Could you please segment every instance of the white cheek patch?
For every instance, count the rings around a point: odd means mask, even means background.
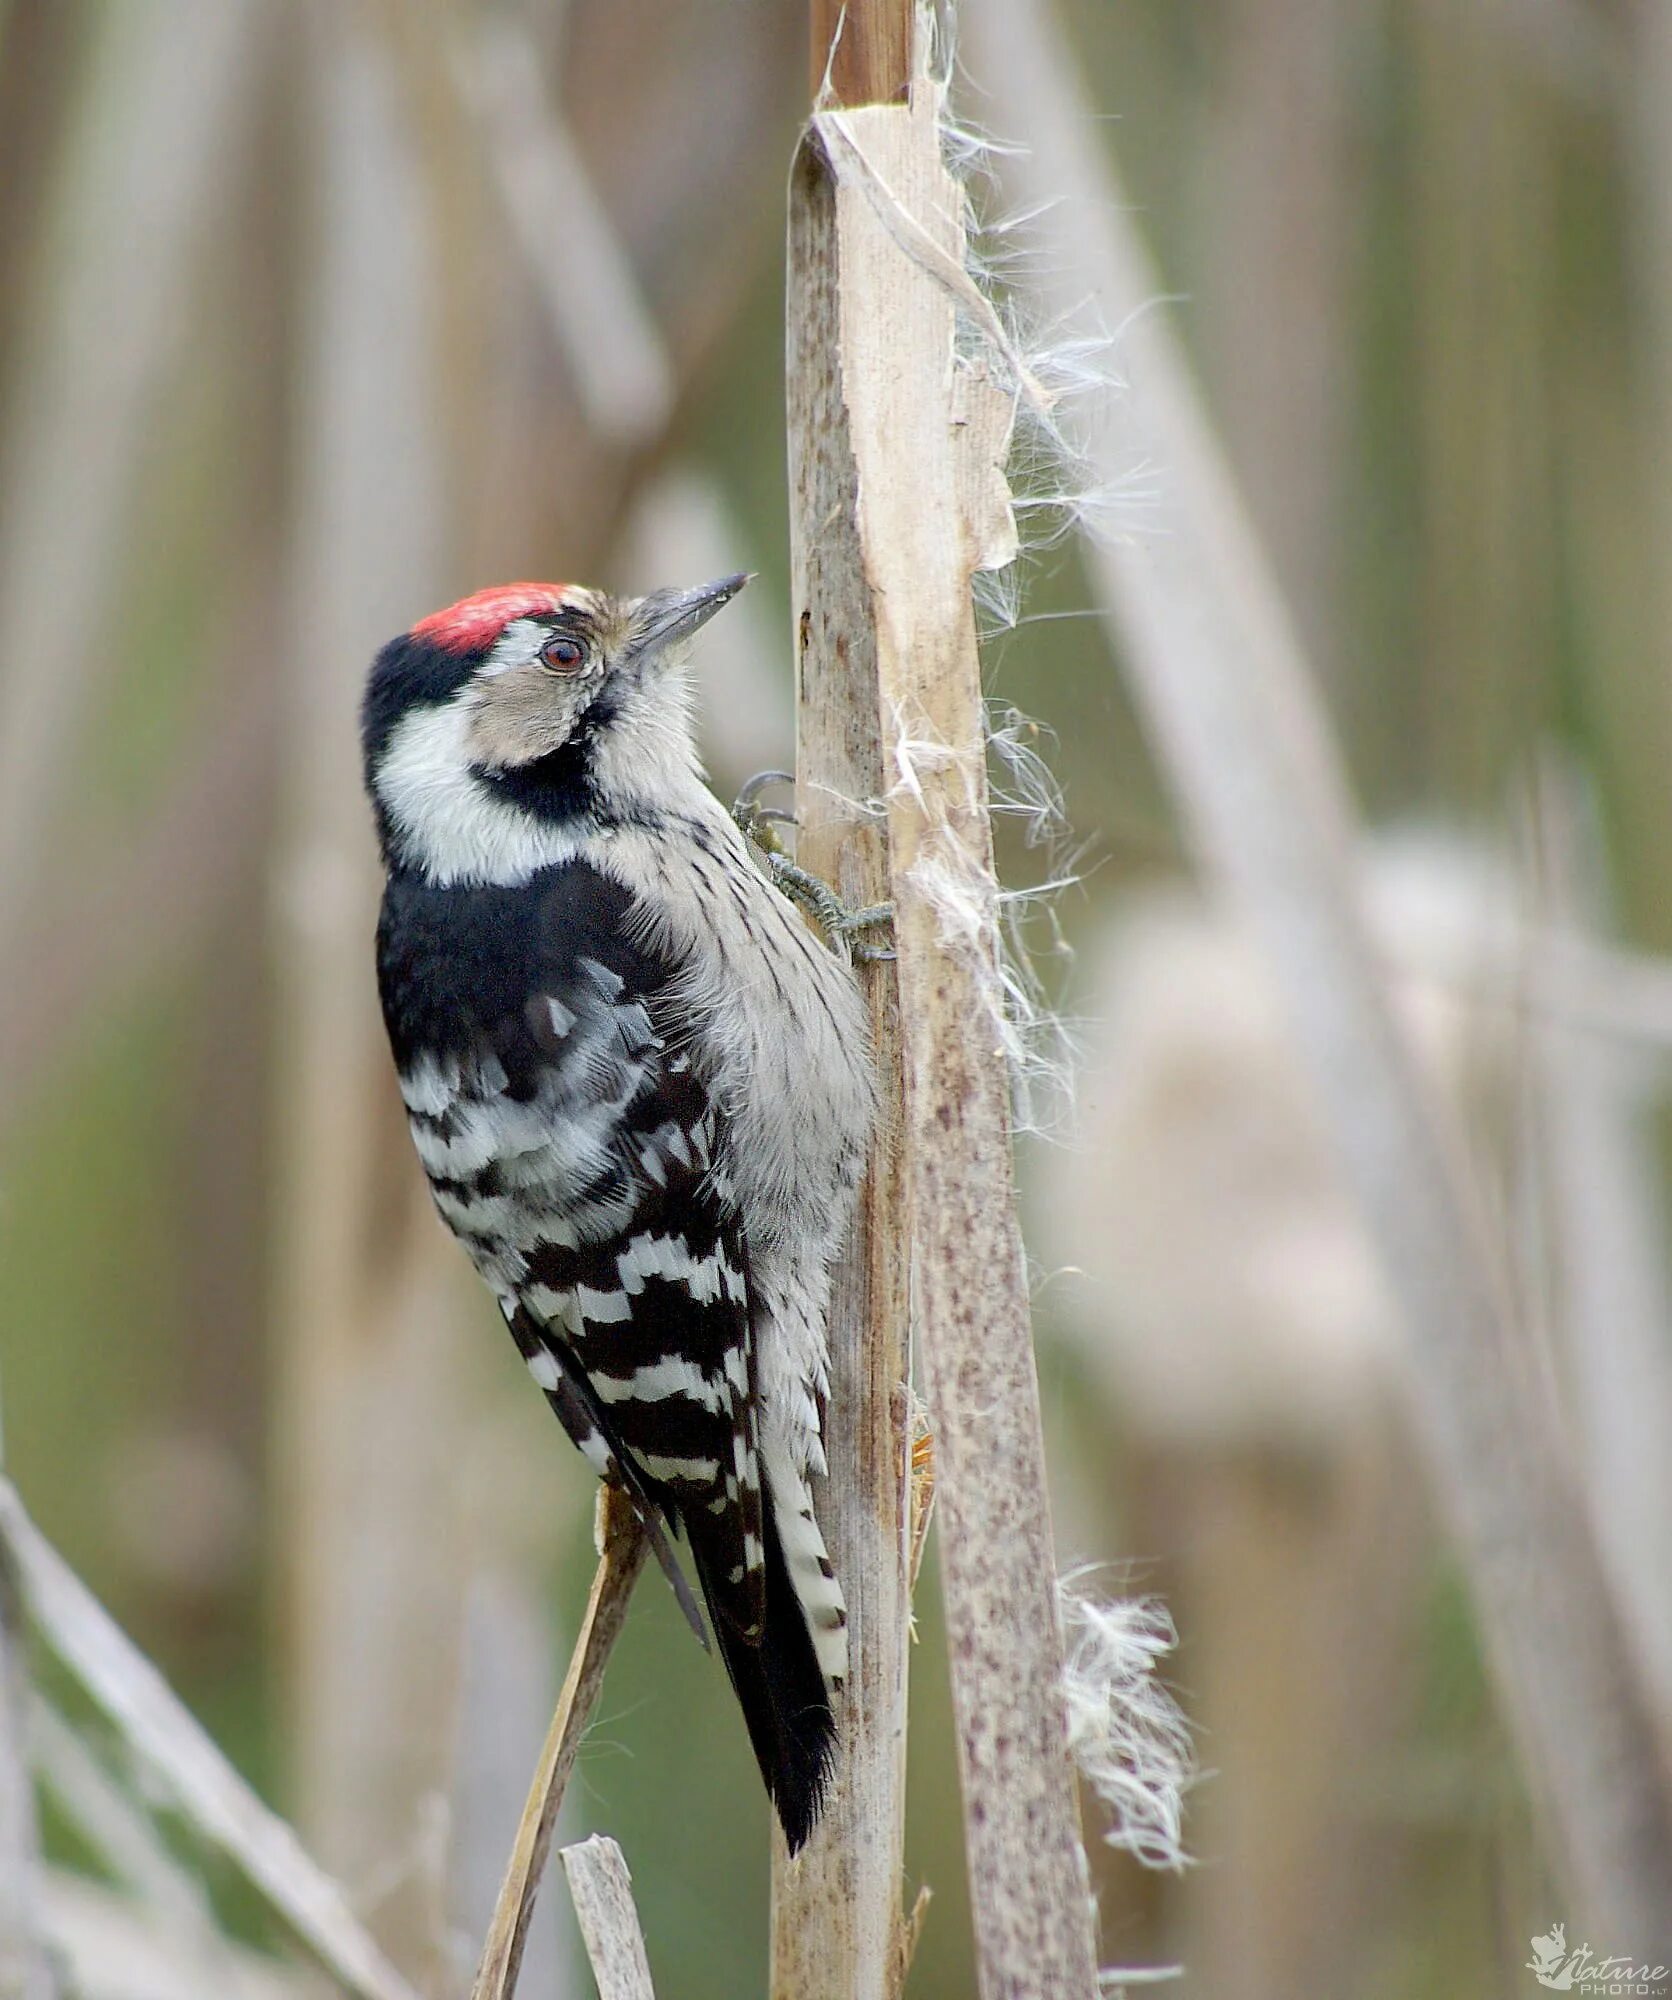
[[[470,737],[472,715],[467,696],[440,705],[415,708],[396,725],[376,775],[377,792],[390,820],[401,858],[439,885],[473,881],[515,885],[542,869],[574,859],[582,844],[578,833],[546,824],[497,796],[474,772]]]

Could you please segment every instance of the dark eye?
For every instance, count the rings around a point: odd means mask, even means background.
[[[573,673],[581,667],[585,658],[585,648],[573,638],[560,636],[552,639],[543,647],[540,657],[546,666],[556,672],[566,674]]]

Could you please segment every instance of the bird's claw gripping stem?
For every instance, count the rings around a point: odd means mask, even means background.
[[[861,940],[856,934],[892,924],[893,906],[887,903],[856,909],[846,905],[831,886],[790,859],[772,829],[775,824],[796,824],[793,814],[759,805],[759,793],[772,783],[793,783],[791,773],[768,771],[754,775],[740,790],[733,808],[734,821],[763,854],[775,884],[812,917],[829,939],[843,943],[856,963],[892,962],[896,955],[892,946]]]
[[[794,813],[783,809],[759,804],[759,794],[768,786],[776,783],[793,784],[793,774],[778,770],[767,770],[755,774],[740,788],[732,808],[732,817],[741,830],[766,854],[782,854],[782,849],[772,828],[777,825],[792,825],[796,823]]]
[[[733,812],[740,815],[747,810],[755,807],[761,792],[772,784],[794,785],[794,774],[780,769],[767,769],[755,774],[745,782],[738,793]]]
[[[808,912],[829,938],[845,943],[854,961],[863,963],[892,962],[896,955],[892,945],[871,943],[857,938],[856,933],[892,924],[894,907],[888,903],[855,909],[846,904],[830,886],[780,853],[769,849],[765,851],[772,876],[780,889]]]

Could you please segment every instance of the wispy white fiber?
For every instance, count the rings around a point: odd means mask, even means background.
[[[1029,305],[1029,213],[1000,214],[991,167],[1007,148],[949,114],[950,44],[941,37],[934,89],[944,162],[962,192],[965,254],[961,262],[938,247],[898,200],[863,148],[858,127],[831,108],[819,117],[837,176],[858,187],[904,251],[941,284],[956,306],[958,363],[995,381],[1011,398],[1014,415],[1008,473],[1018,531],[1016,556],[999,567],[979,569],[973,581],[977,612],[986,630],[1016,626],[1032,562],[1093,514],[1110,533],[1129,530],[1156,502],[1155,479],[1149,466],[1136,464],[1116,488],[1093,481],[1067,419],[1075,406],[1121,391],[1112,343],[1040,321]],[[988,708],[986,773],[968,773],[972,806],[986,776],[993,815],[1017,819],[1040,865],[1027,885],[1002,889],[985,863],[945,824],[930,825],[914,874],[915,885],[935,909],[942,945],[968,953],[980,966],[995,1037],[1011,1069],[1014,1121],[1019,1132],[1059,1130],[1072,1106],[1076,1037],[1057,1009],[1056,992],[1070,960],[1055,901],[1079,876],[1062,795],[1048,764],[1049,734],[1002,701]],[[917,774],[944,768],[955,752],[898,716],[892,786],[922,800]],[[919,33],[935,32],[925,11]]]
[[[1058,927],[1053,898],[1074,879],[1071,868],[1046,867],[1044,881],[1023,889],[1003,890],[988,863],[940,813],[931,813],[908,879],[935,914],[939,946],[965,956],[976,970],[996,1046],[1003,1052],[1010,1073],[1013,1121],[1018,1132],[1046,1132],[1061,1122],[1072,1100],[1074,1045],[1070,1029],[1056,1011],[1040,967],[1049,957],[1066,966],[1070,953]],[[995,768],[989,809],[1021,817],[1029,844],[1056,857],[1065,834],[1060,795],[1043,759],[1027,740],[1033,726],[1008,710],[996,732],[989,721],[988,746]],[[922,776],[962,765],[967,807],[972,813],[981,797],[980,777],[953,747],[938,739],[923,723],[895,717],[893,793],[926,803]]]
[[[1039,876],[1025,885],[998,890],[999,973],[1011,1038],[1013,1109],[1019,1131],[1049,1135],[1064,1127],[1071,1113],[1082,1044],[1074,1023],[1061,1012],[1059,992],[1072,967],[1073,952],[1060,923],[1060,895],[1079,882],[1083,850],[1072,834],[1064,800],[1046,753],[1054,740],[1051,732],[1012,706],[992,703],[986,717],[990,811],[1021,826],[1025,846],[1040,856]]]
[[[1184,1797],[1197,1772],[1189,1724],[1158,1674],[1158,1664],[1177,1644],[1176,1628],[1159,1598],[1102,1598],[1090,1586],[1095,1570],[1081,1567],[1059,1579],[1059,1598],[1065,1638],[1064,1692],[1070,1748],[1080,1771],[1107,1811],[1104,1842],[1133,1855],[1148,1867],[1181,1870],[1187,1863],[1182,1827]]]
[[[1099,1993],[1107,2000],[1120,2000],[1129,1988],[1163,1983],[1183,1977],[1184,1967],[1179,1964],[1165,1966],[1138,1968],[1111,1968],[1100,1970],[1098,1977]]]
[[[914,86],[933,93],[944,162],[962,194],[964,257],[949,253],[908,209],[864,147],[863,125],[822,95],[815,120],[836,178],[861,194],[898,246],[945,291],[956,309],[958,367],[998,385],[1012,403],[1011,450],[1006,470],[1017,534],[1004,537],[1008,558],[975,572],[977,614],[987,630],[1018,623],[1028,560],[1061,540],[1087,513],[1132,512],[1147,502],[1149,470],[1138,467],[1119,492],[1095,490],[1060,418],[1067,405],[1116,387],[1108,344],[1057,328],[1041,330],[1028,325],[1024,216],[993,218],[978,195],[992,184],[987,167],[1005,149],[949,115],[950,46],[926,7],[919,9],[918,32],[929,50],[929,81]],[[941,945],[965,953],[978,968],[995,1040],[1010,1068],[1015,1128],[1029,1133],[1056,1130],[1072,1104],[1074,1037],[1055,1007],[1050,972],[1065,970],[1069,954],[1052,904],[1078,878],[1061,795],[1044,756],[1048,736],[1013,708],[999,704],[987,717],[988,770],[966,772],[967,803],[978,809],[985,777],[994,815],[1017,817],[1044,865],[1032,884],[1002,891],[987,861],[933,812],[911,880],[935,912]],[[889,792],[925,803],[921,776],[943,771],[959,754],[914,719],[896,716]]]
[[[900,248],[954,296],[961,313],[969,317],[981,341],[993,350],[1016,393],[1047,422],[1054,397],[1051,389],[1036,373],[974,274],[937,244],[890,187],[858,141],[851,120],[840,111],[819,113],[820,130],[837,141],[831,161],[838,178],[857,185]]]
[[[976,579],[977,606],[992,623],[1005,628],[1015,623],[1029,561],[1084,526],[1117,538],[1160,527],[1161,483],[1155,466],[1138,456],[1113,479],[1092,467],[1084,442],[1088,414],[1127,392],[1118,357],[1120,330],[1087,333],[1085,311],[1047,313],[1038,302],[1042,255],[1037,227],[1049,204],[1003,209],[995,166],[1023,150],[952,116],[943,93],[940,123],[944,158],[964,192],[965,273],[985,305],[982,314],[960,314],[959,351],[979,359],[1014,395],[1015,419],[1009,470],[1022,541],[1018,561]]]
[[[977,614],[1003,628],[1018,622],[1029,560],[1095,515],[1103,533],[1129,532],[1156,498],[1151,468],[1137,465],[1115,488],[1093,478],[1067,420],[1073,406],[1121,392],[1111,344],[1041,324],[1028,305],[1030,215],[995,216],[988,164],[1005,149],[948,115],[949,50],[943,41],[938,111],[943,158],[963,192],[965,261],[954,273],[905,238],[909,219],[872,176],[865,193],[903,248],[944,285],[958,307],[957,356],[1008,391],[1014,408],[1008,474],[1018,532],[1013,560],[976,574]],[[1056,917],[1055,898],[1076,880],[1077,861],[1060,788],[1049,766],[1050,735],[1012,707],[993,702],[986,711],[986,770],[963,769],[968,804],[977,805],[986,778],[993,814],[1012,817],[1043,864],[1033,886],[1007,892],[946,817],[930,815],[911,878],[936,915],[941,943],[978,965],[998,1044],[1009,1059],[1017,1128],[1039,1130],[1072,1103],[1075,1039],[1052,1004],[1047,973],[1070,958]],[[1083,1775],[1108,1813],[1104,1840],[1156,1869],[1184,1867],[1183,1801],[1196,1770],[1190,1728],[1157,1669],[1177,1640],[1171,1616],[1158,1598],[1101,1598],[1082,1569],[1058,1585],[1065,1642],[1063,1690],[1070,1746]],[[958,765],[957,754],[911,716],[895,715],[893,789],[925,802],[922,775]],[[1172,1969],[1104,1974],[1107,1991],[1173,1975]],[[850,131],[839,139],[850,176],[865,171]]]

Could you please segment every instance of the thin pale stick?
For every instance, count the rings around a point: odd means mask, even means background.
[[[80,2000],[206,2000],[319,2000],[321,1987],[311,1974],[223,1938],[214,1968],[207,1976],[195,1937],[181,1935],[173,1924],[130,1895],[63,1868],[46,1870],[43,1906],[50,1946],[62,1972],[65,1990]]]
[[[553,1828],[579,1745],[597,1703],[607,1662],[624,1624],[632,1589],[649,1553],[649,1543],[628,1501],[614,1487],[604,1487],[599,1495],[598,1538],[600,1557],[577,1642],[534,1775],[471,1992],[471,2000],[510,2000],[517,1982],[529,1920],[550,1847]]]
[[[123,1785],[84,1739],[48,1701],[36,1694],[29,1719],[31,1759],[42,1786],[97,1859],[102,1872],[145,1908],[148,1915],[202,1953],[216,1936],[202,1880],[171,1850],[148,1804],[135,1797],[132,1784]]]
[[[560,1850],[586,1952],[598,1987],[599,2000],[655,2000],[640,1924],[632,1896],[630,1875],[619,1845],[601,1834]]]
[[[171,1849],[149,1805],[130,1782],[124,1785],[87,1742],[53,1707],[37,1696],[29,1719],[33,1761],[43,1786],[95,1856],[103,1874],[119,1886],[126,1907],[140,1911],[159,1948],[176,1961],[172,1991],[221,1995],[226,2000],[254,2000],[250,1967],[215,1920],[201,1875]],[[256,1971],[274,1980],[284,1979],[299,1987],[310,1976],[270,1960]],[[69,1990],[89,2000],[113,1990],[112,1980],[77,1978]],[[74,1940],[48,1931],[60,1949],[68,1942],[72,1970],[80,1972]],[[12,1998],[1,1980],[0,1993]],[[133,1991],[147,1990],[139,1980]]]
[[[57,1985],[42,1929],[39,1899],[42,1881],[34,1796],[26,1751],[25,1718],[28,1700],[15,1575],[8,1550],[0,1545],[0,1994],[7,2000],[51,2000]]]
[[[342,1892],[305,1853],[292,1830],[262,1803],[165,1683],[155,1667],[131,1642],[33,1524],[14,1488],[0,1478],[0,1549],[15,1562],[24,1599],[39,1637],[115,1730],[131,1754],[166,1786],[171,1799],[192,1829],[227,1855],[343,1987],[366,2000],[413,2000],[413,1992],[359,1925]]]

